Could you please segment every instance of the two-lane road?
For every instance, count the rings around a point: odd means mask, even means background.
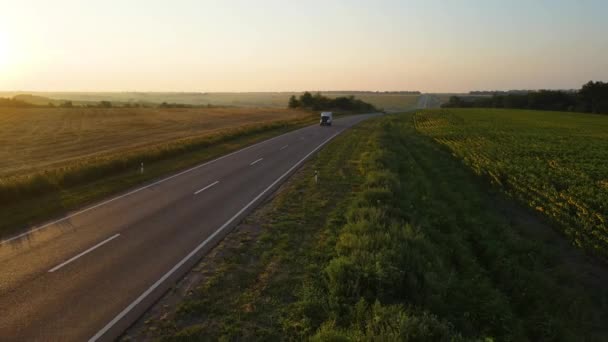
[[[335,136],[351,126],[372,115],[360,115],[335,120],[332,127],[311,126],[270,139],[89,207],[53,222],[32,229],[28,233],[0,242],[0,341],[59,340],[63,341],[108,340],[116,337],[191,267],[241,219],[309,157]]]

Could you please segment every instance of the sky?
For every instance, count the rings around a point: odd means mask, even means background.
[[[561,1],[424,0],[419,1],[395,0],[329,0],[321,1],[249,0],[141,0],[0,0],[0,91],[210,91],[397,90],[419,90],[425,92],[460,92],[472,90],[541,89],[573,89],[590,80],[608,80],[608,1],[598,0]]]

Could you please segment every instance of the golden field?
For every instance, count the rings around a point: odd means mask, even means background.
[[[55,168],[73,160],[133,151],[161,143],[182,139],[202,136],[229,128],[302,118],[311,115],[305,112],[274,108],[264,109],[240,108],[107,108],[0,108],[0,177],[23,175],[35,171]]]

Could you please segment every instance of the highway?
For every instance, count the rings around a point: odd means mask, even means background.
[[[0,341],[103,341],[115,339],[156,300],[239,222],[307,159],[333,138],[351,126],[374,115],[368,114],[336,119],[331,127],[310,126],[259,143],[85,208],[43,225],[31,228],[25,233],[0,242]]]
[[[416,109],[423,109],[440,108],[441,104],[441,100],[440,99],[437,95],[431,94],[424,94],[419,97],[416,105]]]

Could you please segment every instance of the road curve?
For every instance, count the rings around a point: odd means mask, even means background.
[[[112,340],[118,336],[237,223],[309,157],[338,134],[374,114],[338,118],[331,127],[310,126],[262,142],[94,205],[39,227],[33,227],[28,233],[0,242],[0,341],[51,340],[55,341]]]

